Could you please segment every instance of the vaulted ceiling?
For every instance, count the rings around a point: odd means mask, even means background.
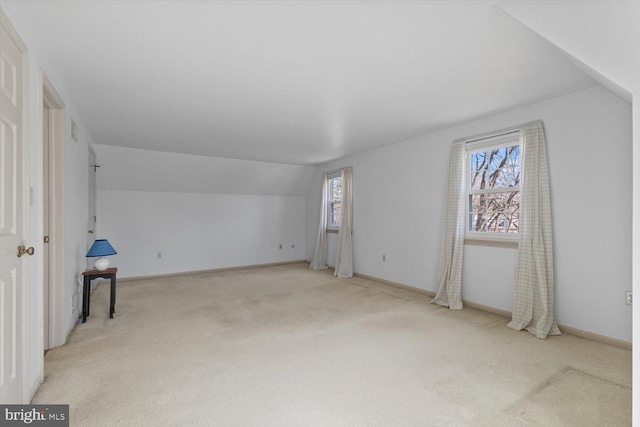
[[[597,84],[561,51],[495,6],[493,0],[472,2],[356,1],[275,2],[151,1],[5,1],[36,35],[38,52],[50,65],[78,110],[95,143],[170,152],[294,164],[316,164],[401,141],[470,120],[586,88]]]

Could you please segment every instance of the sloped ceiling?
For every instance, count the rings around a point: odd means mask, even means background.
[[[271,163],[256,161],[232,159],[152,151],[105,145],[96,145],[96,152],[101,166],[98,182],[99,190],[160,192],[179,193],[205,193],[250,195],[305,196],[315,169],[309,166]]]
[[[551,42],[572,57],[577,64],[602,85],[608,88],[631,103],[631,93],[640,92],[640,1],[589,1],[577,2],[570,0],[539,1],[525,0],[502,0],[496,4],[502,10]]]
[[[328,1],[324,2],[96,1],[25,1],[3,0],[3,4],[37,35],[37,50],[55,71],[78,110],[95,143],[160,151],[304,165],[317,164],[407,139],[470,120],[593,86],[595,82],[554,46],[495,7],[493,1],[447,2],[382,1],[378,2]]]

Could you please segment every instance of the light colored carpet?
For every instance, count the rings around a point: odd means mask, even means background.
[[[45,381],[32,403],[69,403],[72,426],[193,426],[230,425],[245,426],[360,425],[478,426],[561,425],[631,425],[631,351],[567,335],[540,340],[527,333],[506,328],[506,318],[469,308],[456,312],[428,303],[429,297],[364,279],[334,279],[328,271],[310,271],[304,263],[281,266],[119,283],[115,319],[108,320],[109,285],[99,284],[91,299],[91,315],[86,323],[77,326],[66,345],[49,351],[45,358]]]

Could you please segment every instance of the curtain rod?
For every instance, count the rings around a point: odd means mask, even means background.
[[[324,172],[325,175],[327,175],[344,171],[346,169],[352,169],[352,167],[350,166],[348,167],[346,167],[338,169],[331,171]]]
[[[522,127],[528,126],[540,123],[543,123],[542,120],[537,120],[535,121],[529,122],[516,126],[514,126],[495,131],[490,132],[469,137],[460,138],[455,140],[454,143],[468,143],[475,142],[496,137],[506,135],[512,133],[518,132]]]

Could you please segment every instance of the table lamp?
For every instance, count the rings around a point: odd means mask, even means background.
[[[106,270],[109,265],[109,260],[106,256],[117,254],[116,251],[106,239],[98,239],[94,241],[94,242],[88,253],[87,252],[86,257],[98,257],[94,264],[96,270]]]

